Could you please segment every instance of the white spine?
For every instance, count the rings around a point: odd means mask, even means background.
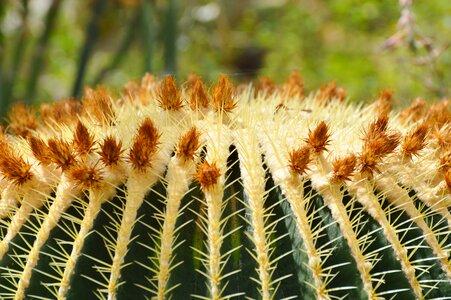
[[[207,269],[209,277],[209,287],[211,299],[221,299],[221,271],[224,261],[221,261],[221,252],[220,252],[224,237],[221,227],[222,227],[221,216],[223,205],[223,197],[225,181],[225,173],[227,169],[227,159],[230,151],[228,151],[231,141],[228,131],[225,127],[218,126],[216,131],[212,131],[207,138],[207,150],[206,161],[210,163],[215,163],[221,174],[216,184],[208,189],[204,191],[207,208],[208,220],[207,232],[208,242],[208,261]]]
[[[28,254],[25,267],[22,273],[17,287],[17,291],[14,300],[20,300],[25,298],[25,289],[29,286],[32,273],[38,262],[41,249],[46,242],[52,229],[56,226],[62,215],[71,204],[76,191],[72,183],[68,181],[64,174],[57,188],[55,200],[50,207],[48,214],[45,218],[33,244],[32,248]]]
[[[118,233],[114,256],[111,268],[111,271],[108,283],[108,299],[113,300],[117,298],[117,290],[119,283],[120,275],[124,260],[127,253],[129,243],[131,238],[131,234],[136,220],[138,210],[141,206],[144,200],[144,198],[149,188],[154,185],[159,178],[159,174],[147,174],[132,172],[127,182],[127,192],[125,208],[122,215],[121,224]]]
[[[332,183],[325,177],[319,174],[311,175],[312,185],[315,189],[322,197],[325,203],[329,208],[332,214],[332,215],[339,225],[344,238],[347,240],[352,255],[356,262],[356,266],[360,274],[363,284],[363,286],[370,300],[371,299],[378,299],[377,291],[372,284],[372,278],[371,271],[373,267],[373,263],[365,257],[360,247],[360,243],[347,212],[345,205],[343,203],[343,195],[340,190],[340,185]]]
[[[282,147],[280,141],[276,142],[266,135],[261,140],[265,155],[265,159],[270,170],[275,183],[280,186],[282,191],[290,205],[294,215],[297,228],[301,236],[308,255],[308,265],[313,278],[313,288],[318,299],[330,299],[327,290],[327,284],[323,277],[322,263],[323,263],[320,252],[315,246],[316,235],[313,231],[309,223],[309,217],[306,206],[308,202],[304,195],[304,189],[303,185],[304,181],[297,175],[291,174],[287,166],[288,158],[287,150]]]
[[[247,204],[250,212],[250,223],[253,229],[251,233],[252,240],[255,246],[255,256],[258,266],[257,271],[258,275],[259,291],[263,300],[273,299],[274,288],[272,282],[271,274],[270,249],[267,228],[265,225],[265,212],[264,203],[266,195],[265,190],[265,173],[263,169],[262,162],[261,152],[254,132],[249,132],[245,129],[237,134],[236,143],[239,158],[241,174],[244,190],[248,198]]]
[[[350,193],[354,195],[362,205],[367,212],[380,224],[387,239],[391,244],[395,254],[401,265],[402,269],[410,284],[415,295],[419,299],[423,299],[424,297],[421,286],[415,273],[415,269],[410,260],[406,249],[402,244],[398,237],[395,229],[390,222],[386,213],[382,208],[373,192],[373,188],[370,182],[364,177],[355,175],[354,182],[348,184]]]
[[[150,189],[161,177],[165,169],[170,158],[170,153],[173,146],[173,140],[170,139],[160,147],[153,161],[151,170],[143,172],[132,170],[129,176],[126,184],[127,188],[127,194],[124,209],[116,243],[115,252],[112,263],[110,276],[108,282],[108,300],[115,300],[117,297],[117,289],[119,285],[120,275],[124,260],[128,250],[128,246],[130,241],[133,228],[136,221],[137,213],[143,202],[145,196]]]
[[[175,228],[177,218],[179,214],[179,210],[181,201],[186,192],[188,191],[190,182],[196,166],[192,160],[186,161],[182,158],[175,156],[173,156],[168,166],[167,178],[167,187],[166,210],[164,216],[164,220],[161,237],[161,243],[159,257],[159,264],[156,276],[158,283],[157,293],[156,298],[162,300],[166,298],[167,285],[171,268],[170,264],[173,250],[175,234],[176,229]]]
[[[451,265],[448,258],[450,249],[443,249],[438,240],[435,234],[425,221],[425,215],[418,210],[406,190],[397,185],[395,181],[387,175],[382,174],[376,178],[375,183],[377,189],[387,195],[388,201],[404,210],[411,219],[424,233],[424,238],[440,261],[442,268],[446,273],[448,278],[451,279]]]

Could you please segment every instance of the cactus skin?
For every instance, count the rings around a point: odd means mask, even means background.
[[[418,100],[401,114],[390,111],[390,91],[382,92],[375,103],[362,107],[345,102],[344,90],[333,83],[306,97],[299,74],[293,74],[283,86],[276,87],[264,80],[254,91],[250,86],[237,92],[226,77],[221,77],[208,94],[199,78],[191,78],[188,86],[180,88],[169,75],[162,82],[147,74],[140,84],[129,82],[121,99],[114,99],[103,89],[87,90],[82,102],[65,101],[43,106],[39,117],[25,107],[16,107],[11,113],[11,125],[0,133],[0,186],[1,192],[0,299],[408,299],[449,299],[451,292],[450,236],[451,170],[450,101],[433,104],[426,113]]]

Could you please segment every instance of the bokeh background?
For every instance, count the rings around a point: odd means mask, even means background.
[[[216,1],[192,0],[0,0],[0,115],[4,116],[9,105],[16,101],[35,103],[82,95],[84,86],[106,85],[115,93],[120,93],[122,87],[128,80],[141,78],[146,71],[159,75],[168,73],[175,74],[179,83],[183,83],[192,72],[200,75],[208,82],[213,81],[220,74],[227,74],[236,82],[253,81],[262,76],[269,76],[276,82],[282,82],[292,70],[299,70],[305,80],[307,91],[311,91],[332,80],[346,88],[351,101],[367,101],[375,97],[378,91],[387,87],[393,89],[395,105],[403,105],[418,95],[430,101],[449,96],[448,84],[451,80],[451,0],[430,0],[424,1],[402,0],[224,0]]]

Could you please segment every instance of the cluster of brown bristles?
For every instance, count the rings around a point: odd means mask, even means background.
[[[199,76],[190,76],[186,88],[177,86],[173,76],[167,76],[160,82],[148,73],[140,83],[130,82],[125,86],[124,96],[115,102],[104,88],[87,89],[81,102],[74,99],[41,105],[39,120],[33,111],[21,104],[14,106],[9,115],[8,132],[26,139],[35,158],[43,165],[53,164],[69,177],[87,187],[95,186],[102,178],[99,163],[108,166],[114,166],[126,158],[135,170],[145,171],[150,165],[159,143],[160,133],[150,118],[144,120],[138,130],[133,144],[125,158],[122,143],[113,136],[108,136],[97,143],[79,117],[88,115],[98,126],[109,126],[115,123],[115,106],[131,104],[135,101],[145,105],[152,99],[157,99],[159,107],[167,111],[178,111],[186,106],[193,111],[210,109],[216,112],[231,112],[237,107],[236,96],[243,88],[235,88],[227,76],[221,76],[209,93]],[[419,99],[401,113],[400,118],[406,122],[415,122],[419,124],[402,138],[399,133],[389,130],[388,125],[388,115],[392,106],[392,94],[389,89],[380,93],[376,107],[379,117],[371,124],[364,134],[361,154],[351,154],[333,162],[333,180],[339,181],[348,180],[355,171],[371,175],[378,171],[378,165],[384,157],[393,152],[400,145],[402,157],[408,159],[419,154],[426,145],[429,137],[433,138],[441,149],[439,157],[448,188],[451,188],[451,172],[450,101],[446,100],[433,105],[428,110],[426,101]],[[289,166],[294,173],[302,174],[309,170],[309,165],[313,156],[327,150],[330,137],[329,128],[325,122],[321,122],[315,129],[310,131],[305,146],[292,151],[289,156]],[[0,172],[5,179],[18,185],[23,185],[32,178],[31,165],[18,154],[8,144],[5,129],[0,131]],[[263,78],[256,86],[256,93],[263,93],[267,96],[276,94],[280,95],[280,104],[277,108],[284,107],[284,102],[291,97],[296,97],[302,101],[305,96],[304,83],[298,72],[293,72],[286,82],[280,86],[276,86],[269,78]],[[63,123],[75,127],[72,143],[59,138],[50,138],[45,142],[37,134],[46,125],[52,126]],[[199,133],[193,127],[180,141],[176,151],[177,156],[192,160],[199,145]],[[322,103],[335,99],[341,102],[346,98],[346,91],[332,82],[321,88],[314,98]],[[219,176],[219,172],[215,166],[203,162],[196,177],[205,187],[211,186]],[[90,166],[85,160],[87,156],[95,152],[99,155],[99,162]]]
[[[87,156],[95,151],[105,166],[113,166],[121,160],[124,150],[121,143],[112,136],[108,136],[98,146],[86,127],[77,117],[86,114],[101,126],[107,126],[114,122],[115,114],[113,106],[113,99],[103,87],[95,89],[86,89],[85,94],[81,102],[74,99],[57,101],[51,104],[44,104],[40,106],[40,120],[34,111],[22,104],[17,104],[12,107],[9,116],[9,123],[7,128],[9,132],[27,139],[34,157],[43,165],[53,164],[71,178],[87,187],[91,187],[99,182],[101,178],[97,164],[89,167],[84,161]],[[119,101],[128,101],[137,100],[145,105],[154,95],[163,110],[178,111],[185,105],[182,99],[182,89],[178,87],[172,76],[166,76],[162,82],[158,83],[152,75],[146,74],[140,84],[133,82],[128,83],[124,90],[125,97]],[[227,76],[221,76],[216,84],[212,86],[210,97],[202,80],[194,75],[189,77],[188,105],[191,110],[206,109],[210,106],[215,111],[231,112],[238,104],[234,101],[235,88]],[[146,119],[138,130],[135,142],[129,151],[128,160],[134,168],[143,171],[150,166],[151,158],[156,151],[160,134],[150,119]],[[0,158],[0,171],[3,177],[18,185],[23,185],[32,178],[31,165],[12,149],[6,141],[5,131],[1,128],[0,150],[3,154]],[[51,125],[60,124],[76,124],[72,143],[57,138],[50,138],[45,142],[35,134],[45,124]],[[280,90],[288,96],[299,95],[304,96],[304,89],[302,80],[298,73],[294,72]],[[199,134],[193,129],[180,143],[185,143],[188,147],[178,146],[178,154],[187,158],[192,158],[194,146],[198,142]],[[197,176],[200,182],[212,181],[215,176],[215,165],[205,165],[203,173],[211,175]],[[260,81],[259,90],[271,94],[277,91],[273,82],[266,78]],[[328,88],[328,93],[335,92]],[[322,97],[332,97],[324,95]]]
[[[400,146],[401,159],[410,159],[414,156],[420,155],[421,150],[425,148],[427,144],[427,138],[430,130],[430,126],[426,120],[420,123],[402,138],[400,133],[392,130],[388,130],[388,115],[383,113],[371,124],[364,134],[362,150],[358,155],[351,153],[347,157],[337,159],[332,162],[333,172],[332,180],[337,182],[348,180],[356,171],[371,177],[379,171],[378,166],[386,156],[394,152],[397,147]],[[306,173],[309,169],[309,165],[312,161],[312,155],[320,155],[322,151],[327,151],[330,135],[328,127],[325,122],[320,122],[314,130],[310,130],[305,145],[290,152],[289,157],[289,165],[292,172],[299,174]],[[446,183],[449,189],[451,189],[451,139],[450,132],[444,132],[449,128],[448,121],[438,126],[437,123],[432,134],[438,142],[440,149],[440,166],[443,171]],[[444,112],[448,114],[446,106]],[[436,112],[435,107],[432,111]]]
[[[112,137],[107,137],[99,146],[97,151],[96,144],[92,136],[80,120],[77,124],[72,143],[70,143],[59,138],[50,138],[46,142],[39,138],[31,135],[27,138],[31,150],[34,156],[41,165],[48,166],[52,164],[65,173],[68,177],[86,188],[92,188],[100,182],[101,176],[99,171],[96,165],[88,165],[85,161],[86,157],[95,151],[99,154],[100,159],[106,166],[115,164],[119,161],[121,152],[121,144]],[[14,152],[7,143],[3,142],[0,145],[0,151],[6,154],[0,158],[0,171],[4,177],[18,185],[23,185],[32,178],[31,165],[20,156]]]
[[[417,122],[417,126],[402,137],[400,133],[388,128],[389,119],[388,115],[392,108],[392,90],[386,89],[379,94],[376,105],[376,110],[379,116],[368,128],[362,138],[363,142],[362,151],[358,154],[351,153],[343,158],[339,158],[332,162],[333,172],[332,180],[337,182],[347,180],[356,172],[371,176],[379,171],[378,166],[386,156],[394,152],[399,145],[401,159],[410,159],[414,156],[420,155],[421,150],[426,147],[428,138],[436,141],[439,147],[440,167],[444,174],[446,184],[451,190],[451,122],[450,101],[446,100],[431,106],[429,110],[426,109],[427,105],[423,99],[418,98],[406,109],[400,114],[400,118],[406,123],[411,122]],[[305,145],[290,152],[289,157],[289,165],[292,172],[299,174],[306,173],[309,169],[309,165],[312,161],[312,155],[318,155],[327,150],[330,136],[329,129],[325,122],[320,122],[314,130],[310,130]],[[321,101],[326,98],[325,91],[334,91],[336,97],[335,83],[329,83],[318,93]],[[340,102],[343,99],[339,97]]]

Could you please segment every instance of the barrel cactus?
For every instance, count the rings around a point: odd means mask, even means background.
[[[444,100],[429,107],[423,100],[417,100],[402,112],[392,111],[390,90],[383,91],[372,104],[361,106],[346,101],[345,90],[331,83],[314,93],[305,96],[302,78],[294,72],[283,85],[277,86],[267,79],[254,86],[235,86],[224,75],[208,90],[200,78],[194,76],[178,87],[172,76],[158,79],[148,74],[139,82],[129,82],[120,97],[113,97],[103,88],[87,89],[81,101],[67,100],[42,105],[39,112],[18,104],[9,113],[9,123],[0,133],[0,189],[1,193],[0,299],[405,299],[451,299],[450,229],[451,225],[451,145],[450,100]]]

